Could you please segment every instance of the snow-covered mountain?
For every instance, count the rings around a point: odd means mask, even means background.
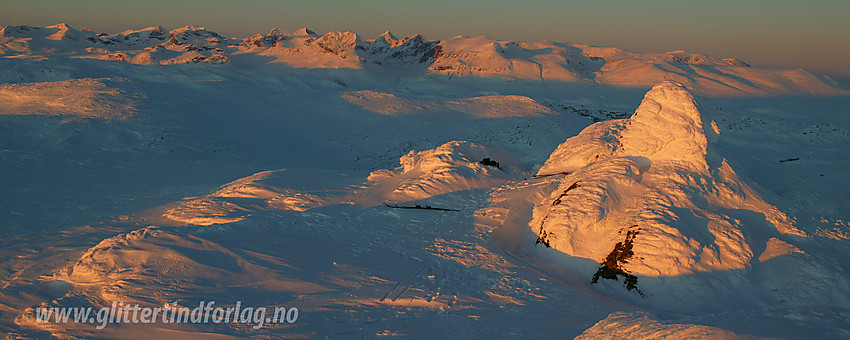
[[[214,32],[208,31],[201,27],[188,26],[168,32],[158,26],[145,28],[140,30],[129,30],[112,35],[96,34],[85,29],[81,31],[63,24],[45,27],[9,26],[0,29],[1,51],[7,56],[31,58],[68,57],[121,61],[139,64],[168,64],[194,62],[227,62],[226,39]]]
[[[410,68],[427,67],[427,73],[450,76],[470,76],[606,84],[630,87],[649,88],[662,81],[669,80],[680,82],[696,93],[715,96],[784,94],[797,93],[840,94],[846,92],[830,82],[803,70],[771,70],[755,68],[736,58],[722,59],[679,51],[663,53],[634,53],[619,49],[555,42],[534,42],[498,41],[483,37],[457,37],[442,41],[428,41],[419,34],[398,39],[388,31],[375,39],[365,40],[351,32],[329,32],[321,36],[305,27],[291,34],[275,28],[265,35],[258,34],[244,39],[227,39],[202,27],[189,26],[168,32],[158,26],[109,35],[77,30],[64,24],[45,27],[9,26],[0,29],[0,56],[11,58],[86,58],[123,61],[138,64],[167,64],[197,62],[226,63],[235,55],[254,55],[266,57],[262,63],[281,63],[298,68],[340,68],[361,69],[369,65],[405,65]]]
[[[688,301],[688,308],[723,303],[717,296],[735,296],[739,303],[755,305],[766,303],[764,299],[779,300],[789,287],[777,281],[764,283],[749,278],[754,274],[796,281],[798,276],[808,276],[830,292],[806,292],[806,302],[832,303],[832,292],[845,291],[839,295],[850,295],[850,286],[844,285],[839,275],[824,266],[811,264],[810,271],[786,272],[787,266],[774,264],[786,254],[785,261],[803,263],[807,255],[794,244],[805,244],[806,233],[794,226],[794,221],[774,206],[764,201],[757,192],[742,181],[723,156],[711,145],[721,134],[716,122],[702,115],[694,98],[682,84],[668,81],[655,86],[645,97],[630,119],[601,122],[590,126],[558,147],[537,173],[553,184],[551,193],[541,193],[544,198],[535,205],[533,220],[528,224],[538,236],[539,242],[577,258],[604,259],[614,253],[617,260],[603,264],[610,277],[637,275],[645,284],[643,290],[664,291],[664,300]],[[764,292],[746,299],[729,292],[749,290]],[[693,275],[717,277],[710,287],[703,286],[704,277],[694,279]],[[670,301],[663,301],[664,306],[675,305]]]
[[[844,260],[850,252],[850,199],[845,190],[850,184],[850,95],[803,70],[764,70],[735,59],[721,59],[682,52],[642,53],[565,43],[496,41],[482,37],[430,41],[418,35],[400,38],[389,32],[368,40],[349,32],[272,31],[242,39],[226,38],[197,26],[174,30],[152,27],[109,35],[59,25],[48,27],[6,26],[0,33],[0,268],[0,332],[21,338],[246,337],[402,337],[445,338],[562,337],[599,338],[718,337],[841,338],[850,335],[850,266]],[[110,324],[39,322],[33,312],[40,307],[110,307],[114,301],[147,307],[186,306],[214,300],[218,306],[297,307],[301,313],[296,323],[157,324]]]
[[[549,198],[538,204],[532,224],[540,236],[541,242],[574,256],[589,258],[604,258],[615,243],[625,236],[624,230],[640,229],[640,236],[635,239],[635,258],[626,267],[637,274],[655,276],[673,276],[702,271],[732,270],[747,267],[755,254],[745,238],[741,228],[745,214],[762,214],[776,236],[785,234],[805,236],[786,216],[765,202],[739,178],[722,156],[711,151],[706,134],[718,133],[716,122],[704,120],[693,97],[681,84],[669,81],[658,85],[649,92],[631,118],[597,123],[559,146],[539,171],[538,175],[567,173]],[[641,250],[642,238],[650,239],[652,244]],[[666,244],[660,249],[655,242]]]

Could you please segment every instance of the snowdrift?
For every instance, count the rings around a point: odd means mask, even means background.
[[[88,290],[97,301],[136,301],[147,303],[177,300],[178,296],[168,296],[164,294],[215,294],[219,287],[236,286],[247,286],[271,292],[295,292],[306,293],[329,290],[319,285],[290,278],[284,274],[288,266],[282,265],[276,270],[268,270],[276,266],[260,266],[255,263],[258,254],[244,253],[240,254],[227,249],[212,241],[172,229],[151,226],[105,239],[82,254],[76,264],[65,272],[56,273],[54,279],[66,281],[83,290]],[[172,287],[171,292],[151,291],[146,292],[145,287]]]
[[[394,170],[381,169],[371,172],[366,181],[360,184],[326,190],[300,190],[286,187],[284,179],[287,175],[287,170],[265,171],[228,183],[209,195],[198,197],[190,197],[165,208],[163,216],[172,221],[190,225],[202,225],[225,224],[243,220],[253,213],[264,211],[305,211],[315,208],[337,204],[353,204],[368,207],[390,203],[394,204],[422,200],[432,197],[465,190],[495,187],[521,175],[518,160],[503,150],[463,141],[452,141],[430,150],[412,151],[399,159],[400,167]],[[485,158],[499,161],[499,166],[481,164]]]
[[[364,188],[363,201],[367,204],[375,204],[382,200],[386,202],[406,202],[423,199],[452,192],[492,187],[497,186],[521,175],[517,160],[506,152],[468,142],[452,141],[434,149],[418,152],[412,151],[399,159],[401,166],[395,170],[378,170],[371,173]],[[499,161],[499,167],[481,164],[485,158]]]

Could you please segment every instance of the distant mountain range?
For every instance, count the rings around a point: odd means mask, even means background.
[[[683,84],[696,93],[708,95],[761,95],[794,93],[847,94],[827,77],[814,75],[804,70],[772,70],[757,68],[735,58],[722,59],[680,51],[661,53],[634,53],[615,48],[553,42],[498,41],[483,37],[457,37],[441,41],[428,40],[420,35],[397,38],[388,31],[375,39],[365,40],[352,32],[330,32],[322,35],[305,28],[290,33],[277,29],[242,39],[228,38],[200,27],[189,26],[169,31],[157,26],[114,34],[96,33],[86,29],[78,30],[65,24],[44,27],[7,26],[0,29],[0,56],[7,58],[86,58],[142,64],[219,63],[259,64],[282,63],[295,68],[363,69],[368,68],[413,68],[431,74],[450,76],[472,76],[549,81],[582,82],[631,87],[649,88],[662,81],[673,80]]]

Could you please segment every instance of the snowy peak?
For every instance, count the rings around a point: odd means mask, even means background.
[[[160,26],[153,26],[138,30],[129,30],[110,36],[101,36],[101,43],[108,45],[122,45],[126,47],[141,46],[148,46],[152,44],[158,44],[170,38],[173,35]]]
[[[177,41],[181,44],[188,44],[198,46],[224,46],[227,39],[214,32],[206,30],[204,27],[186,26],[186,27],[174,30],[170,32],[172,36],[172,41]]]
[[[121,37],[125,36],[132,37],[152,37],[150,36],[158,37],[162,37],[169,36],[171,33],[167,30],[161,26],[157,25],[137,30],[127,30],[113,35],[113,37]]]
[[[497,41],[481,36],[472,38],[457,37],[440,42],[437,48],[434,62],[430,68],[431,72],[448,75],[469,75],[491,77],[500,77],[512,79],[551,80],[570,82],[591,82],[594,76],[592,71],[601,67],[601,63],[590,59],[574,52],[575,48],[569,45],[558,43],[522,43],[510,41]]]
[[[207,32],[205,28],[205,27],[200,26],[196,26],[188,25],[181,28],[177,28],[169,32],[173,35],[176,35],[181,34],[187,32],[196,32],[200,31],[203,32]]]
[[[424,63],[430,62],[434,59],[436,51],[435,49],[436,43],[430,42],[424,39],[421,35],[418,34],[413,36],[402,39],[392,52],[391,57],[397,60]]]
[[[349,32],[332,32],[319,36],[303,27],[299,32],[278,34],[282,32],[274,30],[265,36],[256,35],[241,41],[235,48],[235,53],[240,54],[250,53],[273,58],[271,62],[276,63],[284,63],[294,68],[325,68],[336,69],[341,68],[358,69],[362,68],[363,58],[359,56],[357,51],[362,49],[362,42],[356,34]]]
[[[367,40],[364,47],[368,50],[370,54],[377,54],[384,53],[388,50],[398,45],[398,40],[393,34],[387,31],[382,34],[376,38],[371,40]]]
[[[0,37],[15,39],[25,39],[36,40],[35,45],[43,41],[48,44],[60,41],[80,41],[90,37],[97,37],[94,33],[87,31],[81,31],[73,28],[64,23],[45,27],[19,26],[6,26],[0,30]]]
[[[387,30],[379,36],[379,38],[375,40],[381,39],[391,45],[393,45],[397,43],[398,42],[398,38],[394,35],[388,30]]]
[[[311,32],[307,35],[303,34],[310,31],[301,30],[305,32],[279,36],[272,34],[264,36],[256,35],[241,42],[239,46],[240,53],[249,52],[276,58],[275,62],[282,62],[298,68],[343,68],[360,69],[364,63],[373,63],[379,65],[386,63],[402,64],[421,63],[428,61],[433,54],[433,44],[425,40],[420,36],[406,37],[398,41],[390,34],[386,34],[374,40],[364,41],[356,34],[351,32],[329,32],[321,36],[317,36]]]
[[[434,72],[452,75],[494,74],[506,73],[510,74],[512,63],[499,52],[495,42],[481,35],[480,37],[468,38],[457,37],[443,41],[438,44],[434,62],[429,69]]]
[[[46,37],[46,39],[55,40],[61,40],[65,39],[78,40],[81,32],[75,29],[71,28],[65,23],[54,25],[45,27],[48,29],[55,29],[56,32]]]
[[[277,28],[272,28],[270,32],[266,35],[269,36],[280,36],[284,34],[285,34],[285,32]]]
[[[667,162],[702,171],[707,170],[707,159],[708,147],[707,134],[716,133],[712,130],[706,132],[704,127],[713,123],[705,123],[692,94],[679,82],[667,81],[657,85],[646,93],[640,105],[630,119],[602,122],[586,128],[580,135],[570,139],[553,152],[549,159],[539,171],[539,175],[566,172],[571,173],[596,161],[610,157],[624,156],[639,159],[656,164]]]
[[[278,28],[272,28],[271,31],[265,36],[283,36],[287,34],[286,32]]]
[[[433,60],[436,43],[425,40],[421,35],[407,36],[401,39],[396,38],[393,34],[387,31],[376,39],[369,41],[362,45],[364,51],[373,59],[377,59],[378,63],[388,62],[398,64],[422,64]]]
[[[351,32],[329,32],[316,40],[316,45],[320,47],[328,53],[336,54],[342,58],[348,58],[354,56],[354,52],[357,47],[362,44],[359,37],[355,34]]]
[[[0,55],[8,55],[43,58],[47,56],[85,53],[85,48],[91,46],[100,40],[93,32],[76,30],[65,23],[46,27],[16,26],[8,26],[0,29]]]
[[[274,27],[267,35],[257,34],[248,38],[243,39],[239,46],[249,49],[262,48],[266,48],[274,46],[281,40],[282,40],[287,33]]]
[[[645,157],[653,161],[684,161],[705,167],[705,156],[707,152],[707,141],[703,126],[702,118],[692,95],[682,84],[672,81],[666,81],[652,88],[645,96],[642,102],[629,121],[629,125],[621,135],[619,152],[635,156]]]
[[[306,27],[303,27],[291,34],[294,36],[318,36],[315,31],[310,30]]]
[[[693,97],[681,83],[663,82],[649,91],[631,119],[596,123],[558,147],[537,174],[557,185],[540,194],[544,199],[537,203],[529,226],[538,236],[538,242],[575,257],[599,261],[603,266],[600,271],[605,279],[631,275],[647,283],[649,293],[663,291],[696,296],[717,294],[740,288],[734,285],[717,285],[710,294],[689,286],[667,286],[664,279],[647,279],[655,277],[682,277],[685,281],[695,273],[725,273],[729,275],[745,275],[740,270],[757,266],[779,249],[793,249],[794,238],[787,235],[805,236],[786,215],[762,199],[758,193],[741,180],[725,160],[712,149],[706,138],[711,121],[702,116]],[[617,264],[610,258],[623,260]]]

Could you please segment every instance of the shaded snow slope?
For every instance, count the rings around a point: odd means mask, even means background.
[[[463,76],[602,84],[626,87],[648,88],[664,80],[673,80],[684,84],[695,93],[714,96],[771,95],[795,93],[837,95],[847,93],[826,79],[802,70],[772,70],[756,68],[734,58],[722,59],[679,51],[663,53],[635,53],[613,48],[554,42],[533,42],[499,41],[483,37],[457,37],[441,41],[428,41],[418,34],[399,39],[388,32],[374,39],[366,40],[351,32],[331,32],[321,35],[304,28],[291,34],[275,28],[265,35],[258,34],[241,40],[225,38],[202,27],[189,26],[168,32],[160,26],[126,31],[111,35],[77,30],[64,24],[45,27],[7,26],[0,31],[0,56],[7,58],[87,58],[127,62],[136,64],[221,63],[234,62],[246,68],[269,63],[280,63],[296,68],[319,69],[342,69],[403,70],[407,73],[440,75],[452,77]]]
[[[349,102],[372,112],[388,115],[441,112],[460,112],[474,117],[485,118],[492,118],[538,116],[545,114],[553,114],[552,110],[525,96],[511,95],[489,95],[453,100],[440,101],[417,99],[409,99],[392,94],[368,90],[343,93],[342,97]]]

